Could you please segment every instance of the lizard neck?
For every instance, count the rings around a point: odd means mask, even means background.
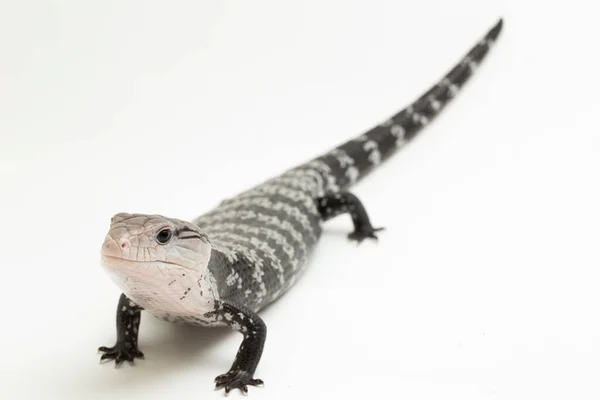
[[[103,265],[111,278],[128,298],[141,307],[152,314],[162,319],[173,320],[195,316],[199,318],[206,313],[214,310],[215,301],[218,301],[219,297],[214,278],[207,267],[208,263],[199,269],[192,269],[177,267],[159,262],[147,262],[139,263],[124,261],[104,260]]]

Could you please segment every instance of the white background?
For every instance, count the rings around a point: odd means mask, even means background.
[[[345,239],[352,226],[345,216],[331,221],[305,275],[293,290],[262,314],[270,333],[256,376],[265,380],[265,388],[250,388],[250,399],[342,398],[457,399],[598,399],[600,395],[599,243],[600,235],[600,144],[597,12],[577,0],[556,4],[498,0],[340,1],[89,2],[85,1],[4,1],[0,7],[0,267],[1,353],[0,395],[1,399],[129,399],[222,398],[223,391],[213,391],[213,377],[228,370],[242,337],[227,330],[177,327],[143,315],[140,345],[147,359],[115,370],[111,364],[98,365],[97,347],[115,343],[114,313],[119,292],[99,266],[99,250],[112,214],[123,211],[193,218],[228,197],[365,131],[417,97],[447,71],[502,15],[506,21],[501,39],[464,91],[420,137],[353,189],[367,206],[374,224],[387,227],[379,242],[353,245]]]

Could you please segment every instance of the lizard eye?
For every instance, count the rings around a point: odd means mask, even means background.
[[[166,244],[172,238],[173,234],[172,230],[169,228],[165,228],[158,232],[158,233],[156,237],[157,242],[160,244]]]

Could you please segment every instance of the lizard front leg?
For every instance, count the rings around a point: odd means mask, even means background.
[[[375,232],[385,229],[383,228],[374,228],[371,223],[365,208],[361,202],[356,196],[349,192],[341,192],[343,193],[330,194],[317,199],[317,204],[318,210],[324,221],[325,221],[344,213],[350,213],[354,227],[354,231],[348,235],[349,239],[355,240],[360,243],[366,238],[370,238],[377,239]]]
[[[122,293],[119,299],[116,317],[117,341],[115,345],[111,347],[102,346],[98,350],[104,353],[101,357],[101,361],[108,359],[114,359],[116,368],[124,361],[133,363],[135,358],[143,358],[144,356],[137,346],[138,340],[141,308],[124,295]]]
[[[225,393],[229,393],[231,389],[240,389],[244,394],[248,392],[247,384],[255,386],[264,384],[261,379],[254,379],[254,374],[260,360],[266,338],[267,329],[265,324],[259,316],[246,308],[221,301],[217,311],[211,312],[209,316],[217,319],[243,335],[243,340],[239,348],[234,361],[230,369],[227,373],[215,377],[216,389],[225,388]]]

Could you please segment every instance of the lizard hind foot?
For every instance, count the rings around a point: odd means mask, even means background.
[[[118,343],[112,347],[99,347],[98,351],[103,353],[100,359],[101,363],[106,360],[115,360],[115,367],[119,367],[124,361],[128,361],[132,365],[135,359],[136,358],[144,359],[144,354],[140,350],[135,347],[129,346],[125,343]]]
[[[233,389],[240,389],[244,394],[248,394],[248,385],[257,386],[261,386],[265,383],[260,379],[254,379],[252,375],[246,371],[240,370],[231,370],[224,374],[220,375],[215,378],[215,384],[216,382],[215,390],[223,388],[225,389],[225,394],[227,394]]]
[[[382,228],[374,228],[370,226],[364,226],[347,235],[349,239],[355,241],[359,244],[364,240],[368,238],[375,239],[373,240],[378,240],[378,236],[374,233],[384,230],[386,228],[380,227]]]

